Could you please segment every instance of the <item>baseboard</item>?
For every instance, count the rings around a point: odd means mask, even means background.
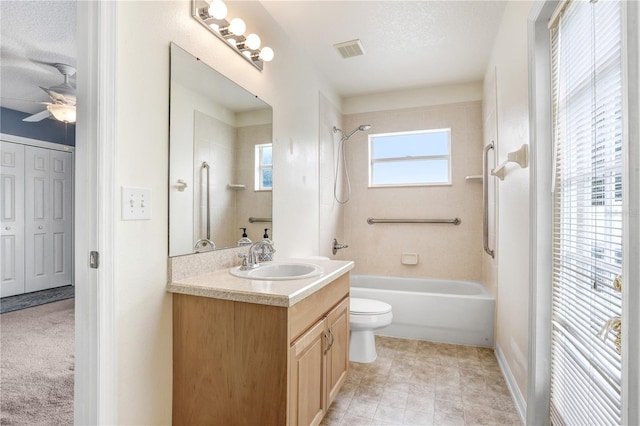
[[[497,343],[494,350],[500,369],[501,369],[508,388],[513,400],[522,424],[526,424],[526,402],[520,390],[506,360],[505,361],[504,355]]]

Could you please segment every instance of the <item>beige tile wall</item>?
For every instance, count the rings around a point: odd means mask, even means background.
[[[352,183],[352,200],[345,206],[344,221],[345,242],[350,248],[344,251],[344,257],[356,261],[355,273],[365,274],[474,280],[481,281],[482,274],[482,185],[476,182],[467,182],[464,176],[482,174],[482,143],[483,133],[481,100],[436,106],[345,115],[343,121],[347,132],[361,124],[372,124],[371,131],[357,133],[348,141],[347,154]],[[368,188],[368,134],[421,130],[451,127],[452,149],[452,184],[447,186],[432,186],[389,188]],[[458,226],[435,224],[383,224],[367,225],[367,217],[384,218],[461,218],[462,224]],[[419,254],[419,264],[414,266],[401,265],[402,252]]]
[[[498,268],[497,261],[497,250],[498,210],[497,206],[498,182],[498,178],[489,175],[487,184],[488,200],[488,245],[490,249],[494,251],[494,259],[485,253],[482,257],[482,281],[489,291],[496,297],[498,296],[497,281]],[[488,175],[490,170],[497,166],[498,135],[497,128],[496,69],[494,67],[488,71],[485,80],[485,94],[483,102],[483,112],[484,134],[483,147],[494,142],[494,149],[487,152],[487,159]]]
[[[270,228],[269,235],[273,239],[277,237],[273,234],[272,223],[257,222],[249,224],[248,217],[267,218],[272,218],[272,191],[255,191],[255,146],[259,144],[272,143],[272,124],[261,124],[237,128],[237,150],[235,183],[243,184],[247,187],[243,190],[236,191],[236,211],[233,244],[241,237],[240,227],[245,227],[249,238],[254,242],[262,240],[265,228]]]

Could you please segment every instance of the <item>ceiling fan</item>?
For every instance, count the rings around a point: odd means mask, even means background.
[[[64,83],[48,88],[40,87],[51,98],[51,102],[41,102],[47,106],[45,110],[25,118],[21,121],[30,122],[37,122],[50,117],[66,123],[75,123],[76,119],[76,90],[69,82],[69,77],[76,73],[76,69],[69,65],[60,63],[56,63],[52,65],[64,76]]]

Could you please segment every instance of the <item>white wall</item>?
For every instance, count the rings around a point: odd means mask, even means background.
[[[498,223],[496,256],[498,268],[497,289],[497,310],[496,349],[506,362],[506,366],[517,391],[526,399],[527,379],[529,279],[529,171],[510,164],[506,178],[498,183],[497,210]],[[497,162],[501,163],[507,157],[507,153],[517,149],[529,140],[528,101],[527,19],[532,3],[528,1],[518,1],[507,4],[484,80],[490,81],[496,71],[497,127]]]
[[[242,16],[250,30],[259,34],[275,51],[275,58],[261,73],[217,39],[190,16],[191,1],[121,2],[118,6],[117,141],[116,184],[151,188],[153,199],[153,218],[148,221],[121,221],[116,224],[115,270],[118,348],[118,424],[171,424],[172,348],[172,299],[165,289],[167,280],[168,226],[169,60],[169,43],[173,41],[270,104],[274,111],[274,225],[278,234],[278,255],[316,255],[318,248],[318,141],[319,91],[338,105],[337,97],[291,47],[290,41],[258,2],[236,2],[228,4],[232,14]]]
[[[334,183],[338,152],[339,146],[340,134],[332,132],[334,127],[342,128],[342,116],[338,108],[334,105],[324,96],[320,96],[319,103],[319,166],[320,184],[319,205],[320,209],[319,224],[319,247],[318,254],[335,259],[343,259],[346,251],[340,249],[335,256],[332,252],[334,237],[340,243],[344,243],[344,206],[334,199]],[[342,201],[347,197],[344,189],[344,175],[338,174],[338,198]]]

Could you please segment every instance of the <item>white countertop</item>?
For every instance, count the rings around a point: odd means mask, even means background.
[[[230,268],[181,279],[168,284],[167,292],[197,296],[277,306],[290,307],[317,291],[354,268],[354,262],[312,258],[314,259],[277,259],[278,262],[295,262],[316,264],[324,269],[323,275],[304,279],[271,281],[246,279],[233,276],[229,273]]]

